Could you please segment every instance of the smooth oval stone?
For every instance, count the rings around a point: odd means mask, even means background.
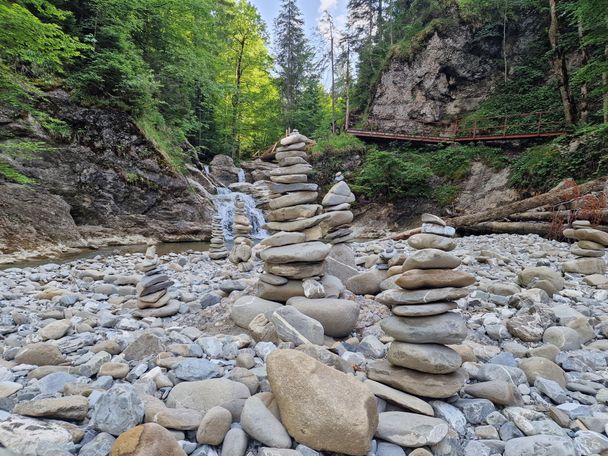
[[[266,263],[265,268],[266,272],[281,277],[293,279],[300,279],[318,276],[323,274],[324,268],[325,266],[323,262],[309,263],[299,262],[295,263],[278,264]]]
[[[425,214],[422,214],[421,219],[422,223],[428,223],[437,225],[442,226],[446,226],[446,222],[444,220],[437,216],[432,214],[427,213],[423,213]]]
[[[278,209],[290,206],[294,206],[303,204],[308,203],[315,202],[318,196],[317,192],[302,191],[300,192],[295,192],[286,194],[277,198],[271,199],[268,205],[270,209]]]
[[[300,174],[296,175],[292,175],[270,176],[271,182],[285,184],[303,183],[307,183],[308,179],[307,174]]]
[[[456,249],[456,243],[452,240],[448,238],[434,234],[426,233],[420,233],[412,236],[407,240],[408,244],[413,248],[418,249],[425,249],[429,248],[438,249],[445,251],[450,251]]]
[[[459,287],[466,287],[475,283],[476,280],[474,276],[466,272],[440,269],[413,269],[405,272],[396,280],[396,284],[403,288],[412,290],[424,288]]]
[[[431,405],[427,402],[417,397],[391,387],[375,381],[367,379],[364,383],[375,396],[396,404],[408,410],[424,414],[430,416],[434,416],[434,411]]]
[[[403,265],[403,270],[404,272],[411,269],[453,269],[461,265],[461,260],[453,255],[438,249],[426,249],[417,251],[406,259]]]
[[[308,174],[312,173],[312,166],[307,163],[302,164],[297,164],[284,167],[280,167],[272,169],[269,173],[270,176],[295,175],[302,174]]]
[[[466,297],[469,291],[465,288],[458,288],[448,287],[446,288],[427,289],[417,290],[406,290],[398,288],[386,290],[376,296],[375,300],[387,306],[425,304],[438,301],[451,301]]]
[[[257,315],[261,313],[265,314],[268,319],[274,311],[282,307],[280,303],[264,299],[254,296],[242,296],[233,303],[231,310],[231,317],[237,326],[248,329],[250,323]]]
[[[382,439],[404,447],[416,448],[428,445],[435,445],[445,438],[448,432],[448,424],[444,421],[437,418],[405,412],[394,412],[388,412],[380,413],[378,426],[375,436]]]
[[[267,215],[267,220],[270,221],[279,221],[278,222],[294,220],[300,218],[306,218],[314,216],[321,212],[322,206],[314,204],[304,204],[293,206],[285,207],[271,211]]]
[[[289,298],[287,304],[293,306],[305,315],[320,322],[324,329],[325,334],[334,337],[345,337],[354,329],[358,319],[359,313],[359,305],[353,301],[342,299],[325,298],[319,299],[310,299],[300,296]]]
[[[387,356],[388,361],[394,365],[428,373],[439,374],[445,374],[453,372],[460,368],[462,361],[461,357],[455,350],[440,344],[417,344],[394,341],[390,345]]]
[[[457,344],[461,342],[467,337],[468,331],[464,318],[460,314],[452,312],[448,312],[440,315],[425,317],[398,317],[394,316],[385,319],[380,322],[381,327],[385,333],[399,341],[405,342],[420,343]]]
[[[281,232],[276,233],[260,242],[260,245],[272,247],[276,247],[293,244],[301,243],[305,241],[305,236],[303,233],[293,232]]]
[[[278,264],[300,262],[319,262],[324,260],[331,250],[331,245],[316,241],[314,242],[302,243],[293,245],[289,245],[278,247],[270,247],[260,253],[261,259],[266,262]]]
[[[273,231],[300,232],[307,229],[315,226],[330,217],[330,214],[324,213],[308,218],[286,222],[268,222],[264,224],[264,228]]]
[[[453,302],[437,302],[439,303],[394,306],[391,310],[394,315],[406,317],[417,317],[439,315],[455,309],[457,308],[457,304]]]
[[[572,238],[578,240],[582,240],[591,241],[600,244],[604,246],[608,246],[608,233],[598,230],[590,228],[584,228],[582,229],[567,229],[563,231],[564,236],[568,238]]]
[[[462,368],[450,374],[432,374],[424,373],[409,369],[391,365],[387,360],[379,360],[368,363],[367,370],[367,374],[369,379],[391,386],[397,389],[417,396],[435,398],[447,398],[457,393],[463,385],[467,377],[466,373]]]

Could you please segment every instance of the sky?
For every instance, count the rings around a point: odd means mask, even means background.
[[[327,10],[334,18],[336,28],[341,29],[346,21],[347,4],[348,0],[297,0],[298,6],[303,13],[305,26],[307,35],[311,40],[315,41],[315,31],[317,30],[323,11]],[[274,19],[278,14],[281,0],[249,0],[259,11],[266,23],[269,34],[273,38],[273,27]],[[322,79],[328,79],[328,75],[324,75]],[[327,84],[327,80],[322,81]]]

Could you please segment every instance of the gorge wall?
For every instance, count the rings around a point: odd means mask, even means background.
[[[187,178],[175,171],[156,145],[144,135],[127,114],[113,110],[78,106],[71,102],[65,91],[49,92],[37,108],[68,126],[69,133],[60,138],[49,135],[29,113],[17,111],[0,105],[0,163],[32,180],[29,184],[15,183],[0,173],[0,253],[8,253],[26,249],[42,249],[58,245],[81,247],[93,242],[97,244],[120,243],[122,239],[154,238],[165,241],[200,240],[209,238],[213,207],[204,187],[210,185],[194,173]],[[35,153],[28,153],[28,149],[35,149]]]

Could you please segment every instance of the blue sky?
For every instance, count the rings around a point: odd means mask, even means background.
[[[326,8],[334,17],[337,25],[341,27],[345,20],[346,8],[347,0],[298,0],[297,4],[302,11],[304,16],[306,31],[309,37],[312,37],[322,13]],[[257,7],[268,26],[268,31],[272,36],[273,28],[273,22],[278,13],[281,2],[281,0],[249,0],[253,5]]]

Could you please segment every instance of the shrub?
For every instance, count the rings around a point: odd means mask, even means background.
[[[452,181],[465,179],[469,175],[472,161],[479,160],[496,170],[506,167],[508,163],[508,159],[500,149],[479,145],[453,145],[434,153],[431,163],[431,168],[436,175]]]
[[[459,195],[461,191],[460,187],[453,185],[446,184],[438,187],[434,189],[432,194],[433,198],[436,202],[442,206],[447,206],[451,205],[455,202]]]
[[[319,139],[317,143],[312,150],[312,154],[321,154],[344,155],[352,153],[366,153],[366,145],[356,137],[349,134],[339,134],[337,135],[332,135]]]
[[[427,182],[433,175],[431,169],[412,155],[413,160],[406,160],[391,152],[372,150],[368,154],[360,173],[355,180],[354,190],[367,196],[380,200],[393,200],[410,196],[418,196],[428,189]]]

